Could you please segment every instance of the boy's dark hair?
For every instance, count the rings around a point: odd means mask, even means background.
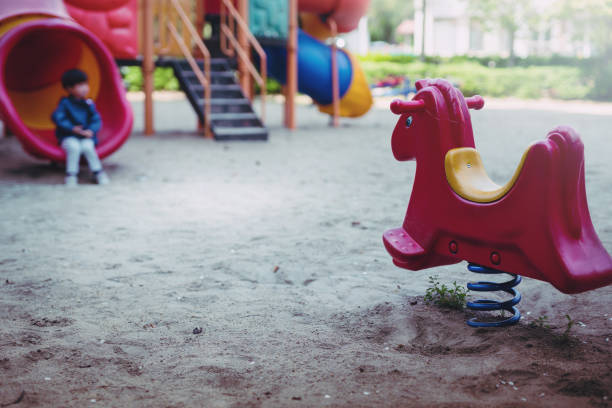
[[[83,82],[87,82],[88,78],[85,72],[78,69],[70,69],[62,74],[61,80],[62,86],[66,89],[75,86],[75,85]]]

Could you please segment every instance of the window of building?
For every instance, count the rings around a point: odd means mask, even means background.
[[[470,51],[481,51],[483,48],[483,30],[481,25],[479,21],[472,20],[470,23],[469,46]]]

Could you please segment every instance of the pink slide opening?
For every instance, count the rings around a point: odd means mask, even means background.
[[[61,2],[38,1],[29,0],[22,3],[25,7],[5,4],[6,8],[0,7],[0,116],[7,126],[17,137],[26,151],[34,156],[60,162],[65,160],[65,156],[54,135],[55,126],[49,119],[59,100],[65,93],[60,83],[61,73],[72,68],[80,68],[88,74],[91,88],[90,96],[94,101],[103,121],[103,126],[98,135],[99,143],[97,150],[100,157],[104,158],[118,149],[128,137],[131,131],[133,120],[131,108],[126,99],[122,81],[112,55],[101,41],[89,31],[69,19]]]

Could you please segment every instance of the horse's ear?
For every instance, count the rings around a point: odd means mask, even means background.
[[[425,87],[429,85],[431,81],[428,79],[420,79],[415,82],[415,86],[417,90],[418,91]]]
[[[392,101],[390,108],[394,114],[400,114],[412,112],[419,111],[423,110],[425,106],[425,102],[422,100],[418,100],[406,101],[395,99],[397,100]]]
[[[474,95],[474,96],[466,98],[465,100],[467,104],[468,108],[478,110],[483,108],[485,103],[483,98],[479,95]]]

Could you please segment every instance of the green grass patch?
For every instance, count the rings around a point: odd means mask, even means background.
[[[164,90],[175,91],[180,89],[178,81],[174,75],[172,68],[164,67],[157,67],[154,72],[154,90]],[[126,66],[121,68],[122,77],[128,91],[141,91],[143,88],[143,75],[140,67],[134,66]]]
[[[546,97],[557,99],[589,99],[612,100],[612,82],[607,75],[601,75],[600,71],[607,74],[608,64],[602,68],[598,65],[585,70],[583,61],[576,61],[572,64],[564,65],[522,65],[507,67],[502,59],[496,63],[496,67],[488,67],[486,60],[467,57],[455,57],[450,59],[428,58],[424,63],[414,56],[406,55],[393,56],[372,54],[360,58],[361,64],[369,83],[375,83],[389,75],[407,76],[412,82],[424,78],[446,78],[459,87],[466,96],[477,94],[494,97],[512,97],[534,99]],[[154,75],[154,86],[156,90],[179,90],[180,88],[171,68],[156,68]],[[128,91],[142,91],[143,79],[140,67],[122,67],[121,72]],[[277,81],[268,79],[267,90],[269,94],[280,93],[281,88]],[[544,63],[549,60],[538,61]]]
[[[583,78],[581,68],[573,66],[541,66],[494,68],[490,68],[473,61],[465,61],[442,63],[421,62],[411,57],[394,57],[384,61],[378,60],[374,57],[362,58],[362,66],[369,82],[373,83],[389,75],[407,76],[412,82],[424,78],[443,78],[447,79],[459,87],[466,96],[478,94],[486,96],[501,97],[512,97],[532,99],[546,97],[558,99],[584,99],[590,94],[591,88]]]
[[[166,67],[157,67],[154,72],[154,90],[167,90],[172,91],[181,90],[178,81],[174,75],[172,68]],[[141,91],[143,88],[143,75],[140,67],[136,66],[126,66],[121,68],[121,75],[128,91]],[[276,94],[281,93],[281,85],[275,80],[271,78],[268,78],[267,83],[267,94]],[[256,93],[259,93],[259,88],[256,84],[255,89]]]
[[[441,307],[458,310],[462,310],[464,308],[466,301],[467,289],[459,285],[454,281],[451,287],[441,283],[440,282],[438,277],[430,276],[429,278],[429,282],[432,286],[427,289],[424,298],[425,301],[429,303],[433,303]]]

